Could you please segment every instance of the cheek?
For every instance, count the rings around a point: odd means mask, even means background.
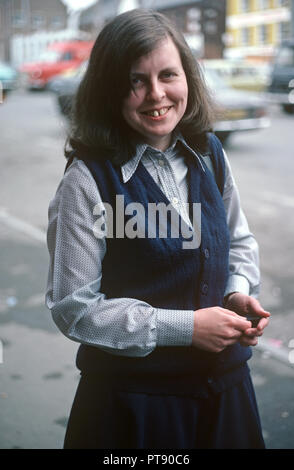
[[[122,113],[124,117],[134,115],[139,107],[142,100],[141,101],[140,96],[134,94],[134,92],[131,92],[128,97],[124,100],[122,109]]]
[[[188,86],[186,80],[185,83],[183,85],[183,92],[185,107],[186,108],[188,100]]]
[[[186,82],[182,82],[181,84],[180,82],[176,88],[174,88],[173,93],[174,99],[178,102],[181,107],[185,107],[186,109],[188,98],[188,87]]]

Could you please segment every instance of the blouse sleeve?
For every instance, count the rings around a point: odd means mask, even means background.
[[[247,220],[241,207],[239,193],[234,179],[229,161],[224,151],[226,170],[226,174],[223,200],[227,216],[227,221],[230,233],[229,272],[229,278],[225,292],[225,296],[232,292],[238,291],[254,297],[258,297],[260,281],[259,260],[259,254],[258,245],[254,236],[250,231]]]
[[[94,207],[98,204],[103,206],[97,185],[85,164],[80,160],[75,160],[65,174],[49,207],[49,219],[47,241],[50,259],[46,297],[46,303],[57,326],[65,336],[77,342],[101,348],[109,353],[130,356],[146,356],[157,346],[185,346],[191,344],[193,332],[193,310],[173,310],[156,308],[138,299],[127,298],[109,299],[100,291],[102,275],[102,262],[107,249],[107,238],[95,236],[94,225],[96,219]]]

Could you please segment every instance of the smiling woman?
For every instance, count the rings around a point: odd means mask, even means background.
[[[160,42],[158,46],[148,54],[138,59],[132,66],[130,71],[132,88],[128,95],[123,101],[122,114],[126,122],[141,135],[145,137],[145,142],[163,151],[167,149],[171,141],[172,133],[175,128],[181,120],[186,110],[188,95],[188,88],[185,73],[183,69],[179,53],[170,36]]]
[[[140,106],[140,112],[154,111],[155,115],[168,106],[174,108],[166,114],[173,115],[173,121],[191,142],[197,143],[199,150],[205,151],[207,142],[205,133],[211,129],[214,116],[214,107],[209,93],[204,84],[201,68],[195,60],[183,37],[165,17],[150,18],[145,10],[146,19],[149,23],[149,29],[135,23],[130,26],[121,14],[117,19],[115,27],[115,34],[107,27],[102,30],[93,48],[88,69],[76,95],[73,118],[73,124],[69,140],[69,156],[71,149],[86,151],[93,159],[103,155],[120,164],[129,160],[134,152],[134,144],[138,136],[137,130],[126,119],[126,111],[129,118],[138,120],[139,116],[134,113],[133,106]],[[157,94],[167,92],[174,93],[177,100],[176,106],[171,102],[173,95],[158,99]],[[155,82],[155,68],[150,77],[150,68],[154,60],[157,76]],[[139,10],[134,10],[125,14],[135,16]],[[182,113],[181,119],[175,116]],[[92,154],[95,148],[96,157]],[[167,55],[163,58],[162,52]]]
[[[96,40],[85,75],[78,90],[68,151],[69,158],[65,174],[50,206],[48,234],[50,265],[46,300],[54,320],[64,335],[80,343],[76,360],[81,376],[69,419],[64,448],[129,449],[258,448],[264,447],[254,392],[247,364],[251,351],[267,324],[269,313],[264,311],[256,298],[259,283],[258,248],[241,208],[238,193],[228,161],[217,138],[210,132],[213,107],[198,65],[182,35],[169,20],[158,12],[138,9],[122,14],[106,25]],[[260,320],[256,328],[244,317],[254,313]]]

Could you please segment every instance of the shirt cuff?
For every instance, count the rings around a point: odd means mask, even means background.
[[[249,282],[246,277],[239,275],[234,274],[229,277],[227,284],[227,286],[225,290],[224,297],[233,292],[238,292],[242,293],[246,295],[249,295],[250,291],[250,286]]]
[[[194,310],[178,310],[160,309],[156,309],[157,313],[157,346],[190,346],[192,343],[192,339],[194,327]]]

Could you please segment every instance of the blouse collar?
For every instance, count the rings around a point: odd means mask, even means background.
[[[149,151],[159,153],[163,153],[168,159],[168,156],[173,156],[177,150],[176,147],[178,143],[182,144],[188,152],[194,156],[198,160],[203,171],[205,171],[203,164],[200,157],[187,143],[181,133],[179,133],[174,136],[171,144],[168,149],[164,153],[158,150],[145,143],[137,143],[135,153],[133,157],[121,166],[122,177],[124,183],[128,182],[133,175],[136,171],[139,164],[145,152],[149,150]]]

